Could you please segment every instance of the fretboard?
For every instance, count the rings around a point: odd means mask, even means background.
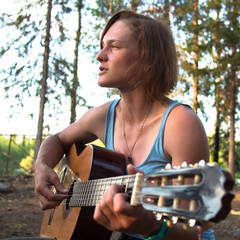
[[[135,180],[136,175],[134,174],[135,175],[130,175],[108,178],[106,178],[94,180],[75,182],[73,187],[69,194],[69,200],[68,198],[69,203],[69,207],[94,206],[100,202],[106,190],[109,189],[112,184],[116,184],[124,186],[123,187],[123,192],[129,192],[133,188]]]

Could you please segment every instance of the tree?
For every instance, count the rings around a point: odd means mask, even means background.
[[[193,16],[192,20],[193,32],[193,50],[194,54],[193,71],[193,109],[197,114],[198,104],[198,96],[199,90],[198,92],[199,84],[199,78],[197,70],[198,70],[199,54],[199,43],[198,36],[199,32],[198,25],[198,0],[194,0],[193,3]]]
[[[203,93],[199,91],[204,91],[204,87],[202,87],[203,79],[201,78],[202,74],[202,70],[199,67],[199,63],[201,60],[201,46],[199,37],[201,36],[202,31],[202,27],[199,23],[199,19],[201,19],[202,12],[199,6],[199,0],[186,0],[184,1],[172,1],[171,3],[173,7],[173,14],[174,18],[173,20],[177,28],[178,33],[183,40],[180,47],[182,56],[180,56],[181,66],[181,70],[185,71],[188,75],[192,77],[193,82],[192,83],[192,103],[194,111],[197,112],[202,105],[198,99],[198,95]]]
[[[42,7],[41,1],[37,1],[33,3],[26,1],[25,5],[21,6],[16,13],[3,13],[0,19],[2,24],[1,28],[2,32],[1,51],[1,60],[5,63],[5,67],[1,69],[1,83],[4,83],[4,87],[7,97],[14,95],[15,102],[12,102],[11,106],[16,105],[24,106],[23,99],[27,96],[31,96],[33,90],[36,91],[35,83],[39,76],[37,71],[33,71],[33,69],[38,69],[40,66],[38,59],[39,55],[32,51],[33,48],[38,49],[40,48],[36,42],[41,41],[41,34],[39,34],[41,30],[41,21],[35,15],[37,11],[34,10]],[[14,91],[17,85],[19,91]],[[11,57],[11,61],[7,61],[8,57]],[[27,57],[31,54],[31,58]]]
[[[237,100],[238,91],[237,90],[238,85],[237,80],[237,71],[239,71],[239,54],[236,49],[238,48],[239,44],[239,24],[239,4],[231,1],[223,1],[220,0],[216,1],[208,1],[208,16],[216,13],[215,20],[213,17],[209,17],[208,27],[206,28],[208,33],[211,34],[211,38],[207,45],[210,46],[209,52],[215,63],[215,69],[211,70],[215,79],[214,85],[215,87],[215,102],[216,114],[215,133],[214,156],[214,161],[218,162],[218,154],[219,150],[221,122],[224,119],[228,126],[230,122],[229,131],[229,170],[233,176],[234,175],[235,155],[235,128]]]
[[[36,140],[35,147],[34,159],[36,159],[42,141],[43,127],[44,115],[44,111],[46,100],[47,87],[47,83],[49,68],[49,63],[50,39],[51,19],[52,4],[52,0],[48,0],[47,14],[46,17],[46,30],[44,46],[45,46],[44,52],[43,65],[43,71],[41,83],[40,96],[40,103],[39,112],[38,127],[37,136]]]
[[[229,140],[229,154],[228,158],[229,164],[229,170],[234,179],[235,169],[235,122],[236,116],[237,92],[239,85],[237,78],[237,72],[239,72],[240,55],[239,51],[237,53],[237,48],[239,49],[240,43],[239,39],[240,29],[239,24],[240,8],[240,4],[235,1],[230,0],[226,2],[226,15],[229,20],[229,24],[226,29],[227,34],[225,36],[225,40],[229,48],[227,60],[230,67],[228,76],[230,80],[230,117]]]
[[[38,120],[38,129],[35,158],[42,140],[43,130],[47,125],[44,119],[46,114],[51,117],[57,118],[57,111],[59,111],[62,102],[64,98],[64,90],[68,96],[72,89],[76,89],[76,83],[73,88],[70,83],[69,76],[73,73],[74,66],[77,70],[77,57],[74,65],[69,62],[69,57],[64,55],[66,53],[58,50],[63,48],[63,43],[69,42],[74,39],[67,33],[69,27],[65,27],[66,22],[64,18],[72,12],[72,1],[59,1],[57,0],[45,3],[43,0],[30,1],[26,0],[25,3],[18,2],[22,4],[20,10],[14,15],[5,13],[1,18],[2,28],[4,28],[6,33],[13,33],[5,38],[8,40],[1,42],[1,59],[13,54],[19,58],[13,58],[9,67],[3,68],[1,72],[4,77],[1,81],[5,85],[6,95],[8,96],[16,92],[14,97],[20,106],[24,107],[24,101],[27,93],[27,98],[40,97],[40,106]],[[79,46],[80,35],[80,31],[77,31],[76,44],[76,48]],[[46,25],[42,15],[43,9],[47,14],[46,18],[47,22]],[[45,109],[48,103],[52,104],[47,106],[52,110]],[[79,98],[84,101],[80,96],[75,102],[75,106]],[[50,28],[53,28],[52,34],[50,35]],[[43,56],[35,53],[43,52]],[[16,91],[9,91],[15,88],[19,89]],[[78,53],[78,48],[74,51]]]
[[[78,73],[78,52],[80,43],[81,31],[81,17],[82,19],[81,11],[83,7],[83,5],[82,0],[77,0],[76,4],[77,8],[78,16],[78,27],[76,31],[75,43],[74,56],[73,73],[72,86],[70,90],[71,100],[71,112],[70,123],[73,123],[76,119],[76,114],[77,96],[77,90],[79,86]]]
[[[215,104],[214,102],[216,112],[215,117],[215,127],[214,142],[213,149],[214,147],[213,156],[213,161],[218,163],[220,144],[220,131],[222,119],[222,112],[223,110],[221,106],[224,103],[222,102],[223,98],[221,89],[223,88],[224,83],[224,79],[221,79],[221,73],[225,70],[222,68],[221,59],[222,52],[221,49],[222,45],[221,40],[222,36],[221,35],[221,30],[224,24],[220,19],[220,14],[222,9],[222,5],[221,0],[213,1],[209,0],[204,7],[205,11],[204,21],[203,23],[206,33],[209,37],[206,36],[205,45],[206,53],[211,59],[214,64],[213,64],[212,68],[208,67],[207,68],[206,74],[208,78],[212,79],[212,85],[214,89],[212,94],[215,99]]]
[[[216,1],[216,8],[217,12],[216,25],[215,42],[216,46],[216,63],[217,69],[216,73],[215,90],[215,107],[216,113],[215,126],[215,130],[214,149],[214,162],[218,162],[219,147],[220,129],[221,120],[220,118],[220,114],[221,90],[221,68],[220,59],[221,55],[220,38],[219,34],[220,28],[220,16],[221,4],[221,0],[217,0],[219,1]]]

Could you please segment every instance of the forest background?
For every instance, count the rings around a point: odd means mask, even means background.
[[[171,97],[191,105],[209,129],[208,134],[212,161],[218,162],[222,166],[227,168],[236,179],[240,179],[240,125],[239,116],[240,54],[239,50],[240,42],[240,2],[231,0],[141,0],[97,0],[93,1],[81,0],[16,0],[5,11],[3,7],[0,19],[1,36],[0,49],[0,103],[2,111],[1,118],[0,165],[6,157],[7,147],[4,134],[13,134],[12,129],[17,133],[16,126],[24,136],[28,134],[29,129],[34,129],[30,134],[36,134],[36,139],[27,152],[19,161],[26,159],[34,160],[44,136],[60,131],[64,127],[78,119],[86,110],[90,108],[117,97],[114,89],[109,90],[97,88],[97,79],[98,65],[95,59],[95,55],[99,50],[99,41],[101,32],[107,20],[114,13],[123,9],[129,9],[165,21],[170,27],[174,35],[177,48],[179,63],[179,82]],[[32,148],[35,154],[29,153]]]

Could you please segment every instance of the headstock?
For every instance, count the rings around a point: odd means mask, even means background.
[[[202,160],[199,164],[187,166],[184,162],[181,167],[175,168],[168,166],[163,170],[152,173],[144,176],[141,187],[137,188],[142,190],[137,192],[139,193],[134,196],[136,206],[136,201],[146,209],[154,212],[158,218],[162,217],[168,220],[172,225],[178,222],[182,222],[188,226],[201,225],[205,222],[217,222],[225,218],[228,214],[231,208],[231,201],[234,197],[232,190],[234,183],[230,173],[220,167],[213,164],[205,164]]]

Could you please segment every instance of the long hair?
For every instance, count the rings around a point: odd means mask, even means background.
[[[102,49],[102,42],[103,38],[111,26],[118,21],[122,21],[128,25],[132,31],[133,37],[136,39],[140,53],[140,59],[128,69],[128,75],[131,80],[132,84],[143,87],[147,98],[154,100],[160,100],[172,91],[177,83],[178,73],[176,48],[170,28],[163,22],[131,11],[124,10],[113,15],[107,23],[102,33],[100,45]]]

